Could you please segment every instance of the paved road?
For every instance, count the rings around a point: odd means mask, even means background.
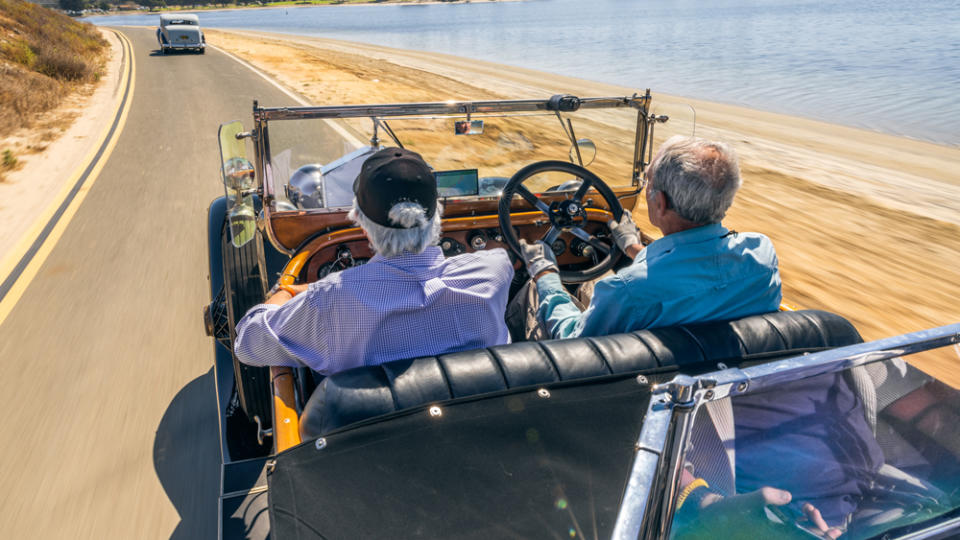
[[[270,105],[293,105],[292,99],[237,62],[213,49],[205,55],[160,56],[151,29],[122,29],[133,43],[136,74],[133,103],[124,131],[98,179],[40,271],[0,329],[0,411],[6,411],[0,427],[0,538],[216,538],[219,456],[212,367],[213,341],[204,335],[200,307],[209,301],[206,253],[206,208],[222,191],[218,174],[217,124],[239,118],[249,127],[253,98]]]

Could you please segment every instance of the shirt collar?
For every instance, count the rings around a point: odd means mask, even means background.
[[[402,254],[390,257],[385,257],[379,254],[375,254],[370,260],[371,263],[376,262],[386,264],[391,266],[408,268],[411,267],[432,267],[441,263],[444,259],[443,253],[439,246],[428,246],[423,252],[416,254],[405,251]]]
[[[646,258],[652,258],[663,254],[673,250],[680,246],[685,245],[699,243],[715,238],[719,238],[724,236],[730,232],[720,224],[716,223],[682,231],[668,235],[649,244],[644,250]]]

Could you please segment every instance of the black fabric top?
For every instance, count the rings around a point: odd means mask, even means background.
[[[275,539],[444,538],[491,539],[530,538],[610,538],[650,394],[648,385],[639,385],[632,376],[615,380],[551,388],[545,398],[535,388],[439,405],[439,414],[427,407],[414,409],[385,421],[354,427],[326,437],[322,450],[310,441],[279,455],[269,481],[271,537]]]
[[[418,153],[403,149],[391,147],[376,152],[364,162],[353,186],[358,205],[363,214],[376,223],[388,228],[405,228],[389,220],[389,213],[393,206],[401,202],[415,202],[425,209],[427,219],[432,219],[436,211],[438,194],[436,179],[433,172]]]

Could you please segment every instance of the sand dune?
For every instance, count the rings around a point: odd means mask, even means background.
[[[868,340],[960,321],[960,149],[766,112],[659,94],[654,88],[654,105],[685,122],[691,120],[690,106],[696,111],[696,135],[730,141],[740,154],[745,184],[724,224],[736,230],[763,232],[772,238],[779,252],[786,301],[801,307],[831,310],[848,317]],[[208,42],[240,56],[317,104],[376,103],[465,99],[542,97],[561,92],[579,95],[626,95],[644,89],[621,87],[444,55],[323,39],[282,36],[261,33],[208,31]],[[960,383],[956,368],[960,350],[925,358],[922,365]],[[643,207],[634,211],[639,225],[648,233],[657,232],[647,223]]]

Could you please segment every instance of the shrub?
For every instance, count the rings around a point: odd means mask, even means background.
[[[18,164],[18,160],[11,150],[7,149],[3,151],[2,165],[4,169],[13,169]]]
[[[35,71],[61,81],[80,81],[92,79],[96,70],[96,66],[90,64],[81,57],[66,48],[43,44],[37,52],[37,57]]]
[[[14,62],[22,65],[28,68],[32,68],[36,59],[36,55],[27,43],[21,40],[16,40],[3,44],[0,48],[3,56]]]

